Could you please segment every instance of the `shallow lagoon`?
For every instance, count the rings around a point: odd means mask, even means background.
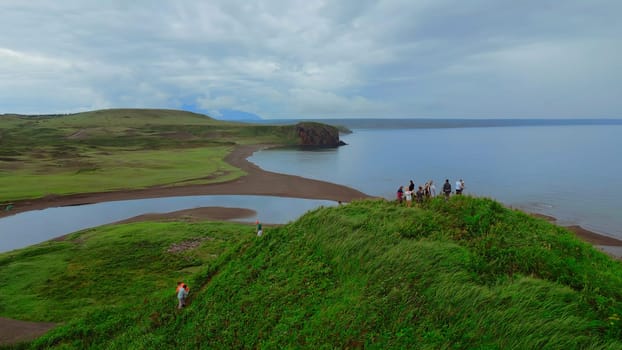
[[[163,213],[195,208],[215,206],[237,208],[247,208],[255,211],[257,215],[234,220],[241,222],[253,222],[258,219],[264,223],[283,224],[294,220],[310,210],[323,206],[335,206],[336,202],[324,200],[313,200],[294,198],[263,196],[237,195],[207,195],[203,196],[190,196],[142,199],[108,202],[76,206],[57,207],[20,213],[0,219],[0,252],[21,248],[73,232],[119,221],[147,213]]]

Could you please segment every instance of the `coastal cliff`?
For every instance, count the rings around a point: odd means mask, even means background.
[[[312,122],[302,122],[295,125],[295,132],[299,140],[299,144],[302,146],[323,147],[330,148],[340,146],[346,144],[339,140],[339,130],[335,127],[330,125]]]

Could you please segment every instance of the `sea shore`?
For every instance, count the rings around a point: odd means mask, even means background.
[[[296,176],[265,171],[247,160],[255,151],[268,147],[267,145],[243,145],[235,148],[225,159],[230,164],[243,170],[247,175],[228,182],[203,185],[186,185],[92,193],[85,193],[61,196],[50,196],[29,200],[15,201],[11,211],[0,211],[0,218],[22,212],[53,207],[89,204],[111,201],[176,196],[199,195],[263,195],[339,201],[345,203],[353,200],[373,197],[356,190],[342,185]],[[124,221],[153,220],[169,220],[179,218],[194,220],[210,219],[217,220],[228,220],[250,216],[254,213],[244,208],[237,209],[216,207],[211,207],[161,214],[148,214]],[[567,228],[583,240],[593,245],[597,248],[619,259],[622,258],[622,240],[596,233],[579,226],[568,226]],[[555,223],[555,218],[537,213],[532,214]]]
[[[591,244],[598,249],[617,259],[622,260],[622,240],[588,230],[578,225],[571,225],[569,226],[563,226],[572,232],[581,239]],[[550,222],[556,223],[557,219],[551,216],[537,213],[531,213],[533,216],[545,219]]]
[[[0,218],[21,212],[56,207],[89,204],[111,201],[178,196],[203,195],[260,195],[340,201],[345,203],[356,199],[371,198],[371,196],[354,189],[345,186],[317,180],[266,171],[251,163],[246,159],[257,150],[269,147],[265,145],[242,145],[234,149],[224,160],[230,164],[243,170],[247,175],[231,181],[213,184],[199,185],[185,185],[126,190],[91,193],[84,193],[58,196],[54,195],[30,200],[13,201],[11,211],[0,211]],[[211,210],[211,215],[218,215],[217,211]],[[222,215],[230,217],[230,212]]]

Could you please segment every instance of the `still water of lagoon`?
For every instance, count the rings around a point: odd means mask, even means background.
[[[622,163],[620,159],[622,125],[597,126],[570,126],[537,126],[425,129],[361,129],[341,137],[348,145],[335,149],[308,151],[289,149],[266,150],[255,153],[249,160],[266,170],[296,175],[343,184],[373,195],[393,199],[399,185],[406,186],[411,178],[417,186],[433,179],[439,192],[445,179],[449,179],[454,189],[456,179],[464,178],[467,194],[494,198],[509,206],[556,217],[561,225],[577,224],[591,230],[622,239]]]
[[[332,206],[337,204],[333,201],[264,196],[236,195],[211,195],[207,196],[193,196],[173,197],[117,201],[77,206],[57,207],[20,213],[0,219],[0,252],[21,248],[73,232],[122,220],[148,213],[163,213],[194,208],[215,206],[237,208],[247,208],[255,211],[257,215],[234,220],[241,222],[253,222],[258,219],[265,223],[282,224],[294,220],[308,211],[323,206]]]

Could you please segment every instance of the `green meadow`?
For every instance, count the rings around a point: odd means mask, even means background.
[[[218,121],[203,115],[183,111],[136,109],[114,109],[65,115],[43,116],[0,115],[0,183],[0,204],[22,199],[36,198],[51,194],[59,195],[150,187],[155,185],[168,186],[188,184],[202,184],[227,181],[245,175],[240,170],[225,163],[223,159],[238,144],[293,144],[297,142],[292,126],[256,125]]]
[[[62,241],[52,241],[0,255],[0,316],[30,320],[59,322],[59,326],[33,342],[12,346],[18,349],[60,348],[65,349],[174,349],[286,348],[305,349],[363,348],[378,349],[622,349],[622,265],[578,239],[569,231],[487,199],[461,196],[446,201],[439,197],[411,209],[385,200],[362,200],[335,207],[315,209],[292,223],[276,227],[266,227],[264,237],[257,238],[251,225],[217,222],[147,222],[105,226],[72,234]],[[190,303],[184,310],[176,310],[175,285],[179,279],[190,284]]]

